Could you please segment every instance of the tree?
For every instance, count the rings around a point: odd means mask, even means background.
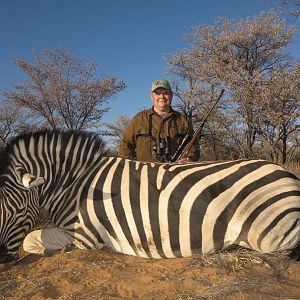
[[[40,125],[53,128],[82,129],[98,127],[102,116],[110,109],[106,105],[112,97],[125,88],[125,83],[112,76],[103,75],[100,79],[96,78],[97,70],[97,64],[94,62],[84,65],[82,61],[75,58],[68,50],[52,49],[46,49],[40,54],[35,54],[33,65],[21,58],[16,58],[14,63],[18,66],[26,73],[27,79],[22,83],[13,85],[14,90],[2,91],[2,95],[7,99],[31,111],[39,121]]]
[[[298,0],[284,0],[286,1],[282,1],[282,5],[278,5],[281,10],[285,11],[290,14],[297,17],[300,16],[300,1]]]
[[[259,113],[263,108],[260,104],[260,95],[271,79],[275,68],[289,69],[291,59],[285,50],[287,45],[291,42],[295,31],[293,27],[287,27],[285,21],[280,19],[273,11],[264,12],[257,16],[236,21],[221,17],[215,25],[200,25],[192,28],[192,32],[188,34],[186,38],[189,44],[189,48],[181,50],[170,56],[168,60],[170,72],[184,79],[191,78],[200,85],[209,88],[222,85],[226,87],[227,103],[239,121],[236,128],[238,132],[243,129],[246,142],[244,151],[246,158],[254,155],[253,148],[258,132]],[[222,125],[233,128],[231,123]]]
[[[116,154],[117,153],[119,145],[120,142],[123,137],[123,133],[125,128],[129,123],[131,121],[131,117],[130,117],[126,115],[118,115],[115,121],[111,122],[104,123],[105,127],[109,130],[102,132],[102,135],[111,136],[113,140],[110,140],[111,145]]]
[[[22,132],[27,128],[28,130],[28,124],[26,123],[26,119],[20,107],[4,99],[3,101],[3,98],[0,102],[1,106],[0,115],[0,149],[2,149],[9,141],[9,140],[17,134]]]
[[[260,124],[260,133],[262,137],[269,145],[271,149],[272,160],[284,164],[287,162],[288,148],[288,142],[292,140],[294,135],[297,140],[297,135],[295,136],[300,127],[299,121],[300,113],[300,63],[298,63],[294,70],[288,71],[278,69],[269,83],[267,89],[264,90],[265,95],[261,98],[262,104],[266,109],[262,110],[260,114],[261,119]]]

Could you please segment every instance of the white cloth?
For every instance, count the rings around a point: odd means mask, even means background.
[[[25,238],[23,243],[23,247],[24,251],[35,254],[45,254],[46,250],[58,250],[62,249],[68,245],[73,244],[74,238],[65,230],[58,228],[49,228],[47,229],[36,230],[29,233]]]

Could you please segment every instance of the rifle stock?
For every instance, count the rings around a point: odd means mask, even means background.
[[[185,136],[182,142],[175,153],[172,157],[170,162],[177,162],[181,160],[182,159],[187,158],[191,150],[201,133],[205,123],[210,114],[216,105],[222,97],[225,91],[223,88],[219,96],[208,112],[198,128],[195,132],[191,138],[189,134]]]
[[[171,159],[171,162],[177,162],[180,158],[180,157],[182,154],[184,149],[187,145],[191,139],[191,136],[188,134],[186,134],[183,139],[181,143],[178,148],[174,154]]]

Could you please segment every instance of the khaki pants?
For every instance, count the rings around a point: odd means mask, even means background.
[[[35,254],[51,254],[55,252],[64,248],[69,245],[72,245],[75,239],[65,230],[58,228],[50,228],[48,229],[36,230],[29,233],[25,238],[23,243],[23,247],[24,251]]]

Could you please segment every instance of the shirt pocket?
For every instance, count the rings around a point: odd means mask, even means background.
[[[187,133],[188,133],[188,129],[185,127],[181,125],[183,124],[174,124],[174,122],[173,121],[170,125],[169,130],[169,135],[170,137],[183,136]]]
[[[145,143],[150,143],[147,141],[151,141],[152,138],[150,134],[148,126],[142,126],[137,130],[136,137],[136,142],[137,146],[145,145],[143,144]]]
[[[136,132],[136,136],[137,138],[140,137],[145,137],[150,136],[149,127],[145,125],[140,125]]]
[[[137,160],[142,161],[153,161],[152,151],[154,142],[152,138],[149,134],[141,134],[137,137],[136,146],[136,154]]]

